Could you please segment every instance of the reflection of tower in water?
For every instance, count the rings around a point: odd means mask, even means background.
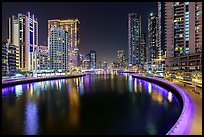
[[[75,83],[74,82],[71,84],[71,88],[69,89],[71,89],[69,93],[69,111],[70,109],[69,118],[70,126],[74,128],[76,128],[78,126],[79,122],[79,114],[80,104],[79,95],[77,91]]]

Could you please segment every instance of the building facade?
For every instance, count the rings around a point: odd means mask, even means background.
[[[144,69],[145,64],[147,61],[147,46],[146,33],[141,33],[141,64],[143,69]]]
[[[90,53],[86,54],[85,54],[83,58],[83,68],[86,69],[91,69],[91,58]]]
[[[90,62],[91,64],[90,65],[92,69],[96,69],[96,51],[92,50],[90,50]]]
[[[14,74],[16,71],[16,50],[17,46],[15,45],[14,45],[7,43],[8,45],[8,68],[9,74]]]
[[[68,32],[68,36],[67,38],[69,49],[68,47],[69,57],[69,68],[72,69],[70,68],[80,67],[79,57],[80,53],[79,55],[80,36],[80,29],[79,25],[80,23],[78,19],[73,19],[61,20],[55,19],[57,20],[48,20],[48,38],[51,34],[51,28],[56,27],[56,28],[60,28]]]
[[[187,72],[196,71],[194,70],[202,71],[202,16],[202,2],[165,2],[165,38],[167,53],[166,66],[166,70],[171,71],[177,71],[179,70]]]
[[[6,46],[8,46],[5,41],[2,41],[2,76],[4,76],[8,74],[8,47]]]
[[[135,13],[129,13],[128,16],[128,54],[129,60],[128,62],[129,66],[136,65],[140,65],[141,61],[141,46],[140,42],[141,38],[141,16],[139,14]]]
[[[124,65],[124,54],[123,50],[118,50],[117,53],[117,57],[119,66],[117,67],[122,68]]]
[[[48,58],[48,46],[43,45],[39,45],[36,50],[36,70],[41,70],[39,71],[48,70],[50,69],[50,66]]]
[[[16,62],[16,47],[18,46],[14,45],[13,45],[8,42],[2,42],[2,74],[3,76],[10,75],[15,75],[13,74],[17,71]]]
[[[159,61],[160,53],[160,48],[157,42],[157,15],[156,15],[152,13],[151,13],[148,19],[148,64],[150,67],[149,66],[149,71],[155,72],[153,71],[158,71],[159,67],[157,66],[159,66],[159,62],[157,61]]]
[[[108,64],[105,60],[103,64],[103,69],[106,70],[108,69]]]
[[[165,9],[163,8],[165,8],[164,4],[166,3],[163,2],[158,2],[157,15],[158,19],[157,17],[157,41],[159,49],[160,49],[159,56],[161,56],[162,59],[166,59],[166,53],[165,38],[165,11],[164,13]]]
[[[49,68],[52,70],[65,70],[69,69],[69,64],[68,59],[69,61],[68,52],[68,32],[63,29],[54,27],[52,28],[50,28],[50,33],[48,37],[48,45],[49,63]]]
[[[18,70],[26,71],[30,71],[34,70],[34,59],[33,61],[34,55],[34,50],[35,48],[38,44],[38,22],[36,18],[35,18],[33,14],[31,15],[29,11],[26,16],[25,14],[19,13],[17,17],[13,15],[12,17],[8,19],[7,32],[7,37],[9,44],[14,45],[16,45],[16,66]]]

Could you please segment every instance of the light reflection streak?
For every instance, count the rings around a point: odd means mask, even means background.
[[[36,135],[38,131],[38,109],[36,103],[28,101],[26,105],[25,111],[25,115],[24,126],[25,127],[24,130],[25,135]]]
[[[150,82],[148,82],[148,93],[151,94],[152,90],[152,86]]]
[[[132,92],[134,91],[132,89],[133,85],[132,80],[132,76],[128,76],[128,81],[129,91]]]
[[[11,92],[15,93],[15,87],[13,86],[11,87],[3,88],[2,91],[2,95],[4,96],[10,93]]]
[[[172,101],[172,97],[173,99],[172,94],[171,92],[170,92],[168,92],[168,99],[171,103]]]
[[[134,82],[134,91],[137,92],[137,79],[135,77]]]
[[[84,93],[84,81],[83,83],[84,79],[83,77],[80,78],[79,87],[79,91],[80,95],[83,95]]]
[[[142,92],[142,83],[143,82],[139,81],[139,91]]]
[[[69,105],[70,113],[69,117],[70,123],[73,128],[77,127],[79,123],[79,114],[80,104],[79,95],[75,87],[75,86],[72,85],[71,89],[69,93]]]
[[[62,81],[63,80],[60,80],[58,81],[59,91],[61,91]]]
[[[15,90],[16,96],[17,96],[21,95],[23,91],[22,90],[22,85],[17,85],[15,86]]]
[[[31,84],[29,84],[30,86],[29,90],[32,97],[33,93],[33,85]]]
[[[58,82],[59,81],[55,80],[55,84],[57,88],[57,92],[58,90]]]
[[[163,96],[157,92],[155,91],[156,92],[152,92],[151,97],[152,99],[160,104],[162,104],[163,98]]]

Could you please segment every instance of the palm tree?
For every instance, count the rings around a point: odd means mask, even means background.
[[[202,77],[202,73],[199,71],[193,71],[192,74],[192,76],[195,80],[195,93],[196,91],[196,83],[198,79],[198,78]]]
[[[179,80],[183,75],[183,71],[181,70],[180,69],[177,73],[177,75],[179,76]]]

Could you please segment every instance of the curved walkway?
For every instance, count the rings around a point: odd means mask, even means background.
[[[61,79],[72,78],[84,76],[87,74],[80,74],[78,75],[73,75],[63,76],[65,75],[61,76],[57,76],[41,77],[36,78],[34,77],[21,79],[17,80],[7,81],[2,82],[2,87],[5,88],[3,87],[13,86],[15,85],[28,83],[33,82],[45,81],[50,80]]]
[[[181,114],[174,126],[173,126],[167,134],[168,135],[189,135],[192,123],[193,117],[193,104],[189,96],[183,89],[176,85],[168,81],[161,78],[159,78],[143,76],[132,75],[132,76],[137,78],[146,80],[157,84],[169,89],[176,95],[183,107]]]
[[[197,87],[196,90],[201,94],[198,94],[194,92],[193,91],[194,87],[195,86],[186,84],[186,86],[181,82],[177,80],[173,80],[172,84],[173,83],[177,85],[183,89],[190,97],[193,103],[194,111],[193,117],[193,121],[191,127],[189,135],[202,135],[202,88]]]

